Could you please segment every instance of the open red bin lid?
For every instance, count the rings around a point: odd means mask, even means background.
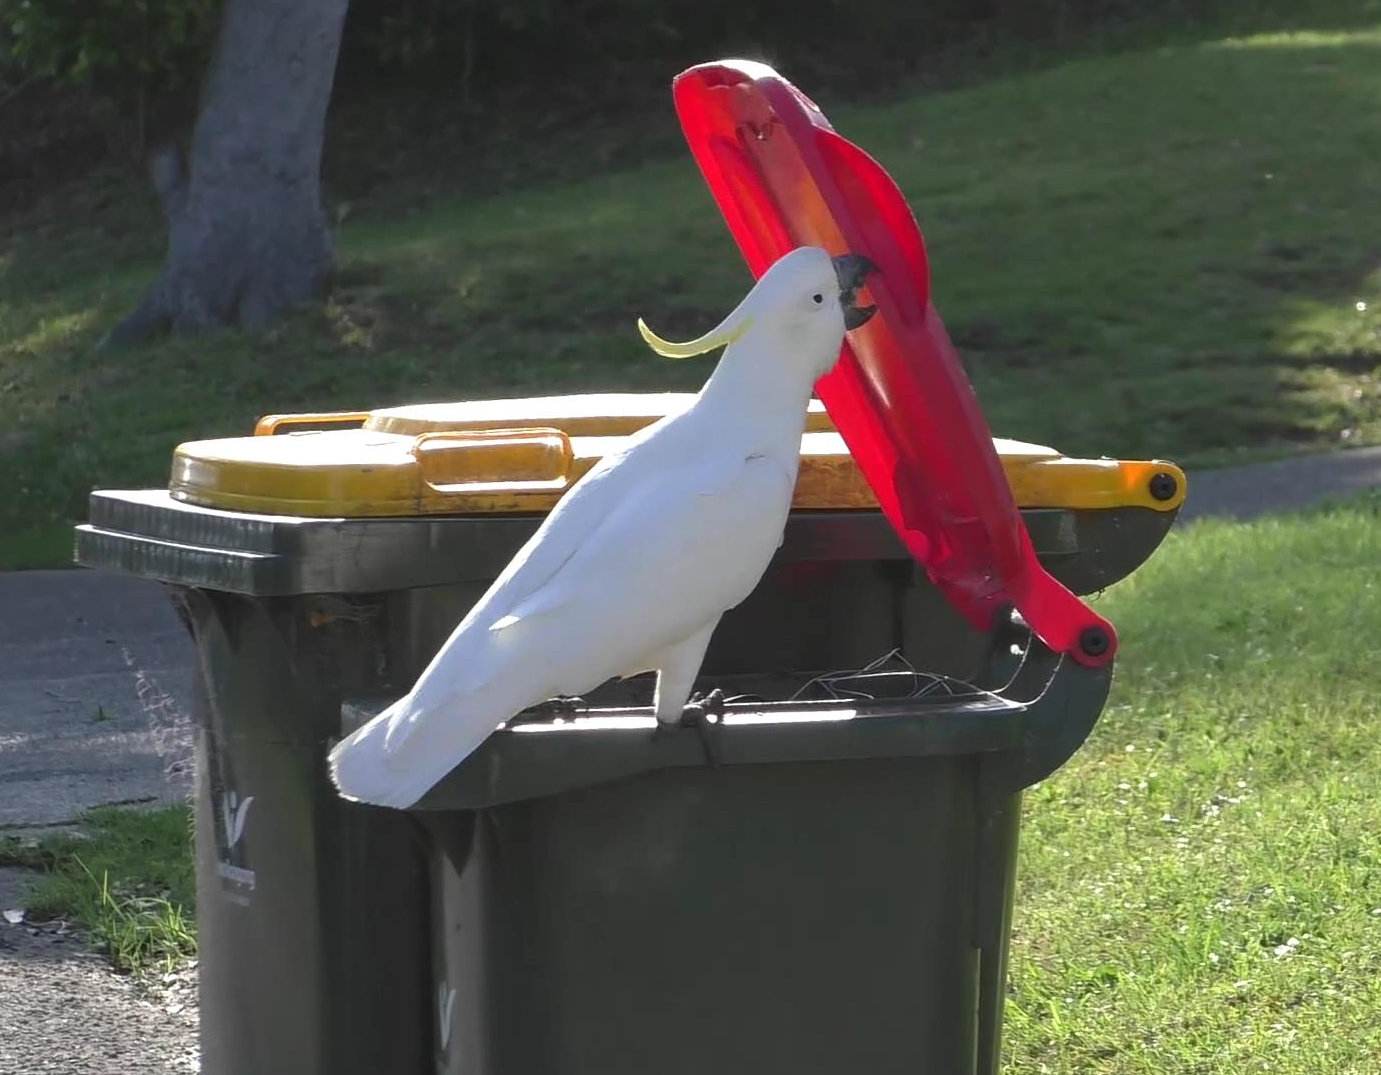
[[[751,61],[728,60],[692,67],[673,80],[675,107],[694,156],[755,278],[798,245],[817,245],[832,254],[863,253],[879,267],[867,286],[878,313],[864,326],[848,335],[838,365],[815,388],[893,526],[934,582],[973,625],[986,631],[1001,611],[1014,607],[1046,645],[1087,665],[1104,665],[1117,649],[1114,628],[1048,574],[1038,561],[1012,496],[978,402],[930,298],[930,273],[924,242],[912,212],[893,180],[874,159],[835,132],[819,108],[771,67]]]

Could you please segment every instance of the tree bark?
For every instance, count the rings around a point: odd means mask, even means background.
[[[107,344],[131,343],[163,331],[193,332],[221,326],[263,327],[286,308],[321,296],[334,258],[332,236],[321,204],[320,173],[325,121],[348,0],[227,0],[188,159],[171,147],[153,155],[152,173],[168,222],[169,238],[164,268],[137,308],[109,333]]]

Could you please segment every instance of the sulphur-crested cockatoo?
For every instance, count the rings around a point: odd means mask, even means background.
[[[690,406],[643,429],[602,460],[572,487],[447,640],[408,693],[331,751],[331,775],[344,797],[393,807],[410,807],[509,718],[556,695],[581,695],[613,677],[656,671],[655,715],[662,723],[679,720],[720,615],[749,596],[780,543],[797,475],[799,452],[812,385],[837,361],[845,331],[860,326],[874,310],[855,306],[854,295],[873,265],[857,254],[831,258],[823,249],[803,246],[780,258],[722,323],[696,341],[678,344],[660,339],[640,320],[639,329],[654,352],[683,359],[727,344],[717,368]]]

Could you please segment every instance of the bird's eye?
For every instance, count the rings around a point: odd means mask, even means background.
[[[823,302],[823,294],[817,293],[812,296],[812,302],[818,305]]]

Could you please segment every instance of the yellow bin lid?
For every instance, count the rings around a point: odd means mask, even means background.
[[[173,498],[203,506],[244,512],[320,517],[356,517],[545,512],[581,476],[624,437],[691,402],[691,394],[592,394],[569,396],[431,404],[358,412],[267,416],[258,423],[254,436],[183,443],[175,450],[169,489]],[[1048,447],[1001,439],[994,441],[1019,507],[1102,509],[1133,506],[1170,512],[1183,502],[1185,475],[1170,463],[1067,459]],[[876,500],[818,400],[811,403],[793,506],[798,509],[876,509]],[[1152,493],[1152,479],[1160,473],[1174,478],[1174,494],[1160,500]]]

